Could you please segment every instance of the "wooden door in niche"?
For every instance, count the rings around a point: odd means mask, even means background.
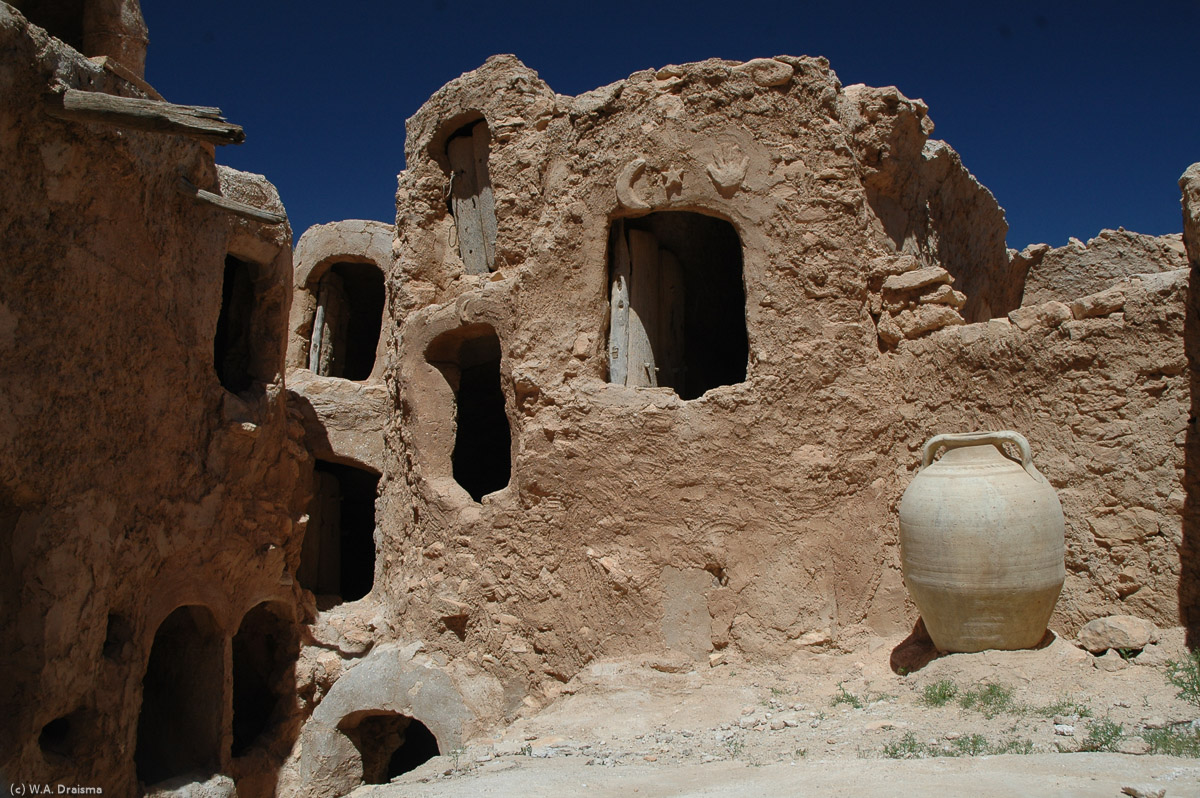
[[[681,264],[674,253],[660,245],[658,238],[647,230],[627,228],[623,220],[614,222],[614,234],[611,249],[611,287],[609,361],[611,382],[632,387],[670,387],[679,392],[683,387],[685,375],[685,289]]]
[[[447,143],[447,156],[451,169],[451,210],[455,218],[459,249],[467,274],[486,274],[494,269],[497,226],[494,201],[488,168],[490,132],[485,121],[479,121],[456,132]]]

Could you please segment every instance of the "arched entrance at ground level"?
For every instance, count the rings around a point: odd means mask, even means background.
[[[242,756],[288,714],[289,706],[295,694],[294,666],[299,650],[298,638],[287,607],[277,603],[264,602],[251,609],[244,617],[232,645],[233,728],[232,753],[234,757]]]
[[[215,772],[220,763],[221,716],[224,703],[224,643],[212,613],[204,606],[182,606],[173,611],[160,625],[155,635],[142,684],[142,699],[134,758],[138,779],[145,784],[152,784],[189,772]]]
[[[353,743],[361,756],[364,784],[383,784],[414,769],[440,753],[438,742],[430,730],[419,720],[399,713],[367,711],[350,715],[339,724],[339,728]]]

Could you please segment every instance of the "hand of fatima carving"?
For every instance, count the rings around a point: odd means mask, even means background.
[[[734,144],[725,144],[714,153],[714,161],[707,168],[708,174],[722,194],[734,191],[740,186],[745,178],[749,164],[749,158]]]

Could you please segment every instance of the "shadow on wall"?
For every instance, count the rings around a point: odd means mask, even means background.
[[[138,780],[144,784],[153,784],[191,772],[211,774],[220,769],[221,712],[224,689],[224,648],[217,624],[211,612],[203,606],[184,606],[176,609],[162,622],[155,634],[143,682],[142,705],[138,723],[135,761]]]
[[[1200,431],[1197,426],[1200,415],[1200,283],[1200,264],[1193,259],[1190,263],[1190,273],[1185,324],[1185,348],[1190,371],[1189,384],[1191,395],[1190,413],[1186,432],[1184,486],[1186,495],[1183,517],[1183,535],[1180,550],[1181,567],[1179,605],[1180,617],[1187,630],[1186,643],[1191,650],[1200,647]]]
[[[279,602],[264,602],[247,611],[232,642],[232,679],[226,680],[226,640],[210,609],[199,605],[179,606],[160,625],[155,634],[142,685],[142,699],[134,758],[138,782],[148,786],[181,777],[200,781],[223,770],[223,722],[227,683],[232,683],[232,741],[229,772],[238,780],[238,793],[245,798],[274,795],[279,770],[299,733],[295,702],[296,688],[294,667],[299,653],[299,637],[288,606]],[[56,746],[60,737],[69,736],[69,724],[59,724],[47,732],[47,745]]]
[[[297,716],[295,666],[299,652],[299,637],[288,606],[280,602],[263,602],[246,613],[232,642],[232,771],[237,780],[238,795],[242,798],[269,798],[275,795],[280,769],[298,737],[300,724]]]

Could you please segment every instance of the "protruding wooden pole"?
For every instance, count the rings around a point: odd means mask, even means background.
[[[45,98],[45,110],[49,115],[70,121],[91,122],[144,131],[181,135],[217,144],[239,144],[245,140],[244,130],[239,126],[225,121],[221,116],[219,108],[177,105],[157,100],[124,97],[75,89],[67,89],[60,93],[53,93]]]

